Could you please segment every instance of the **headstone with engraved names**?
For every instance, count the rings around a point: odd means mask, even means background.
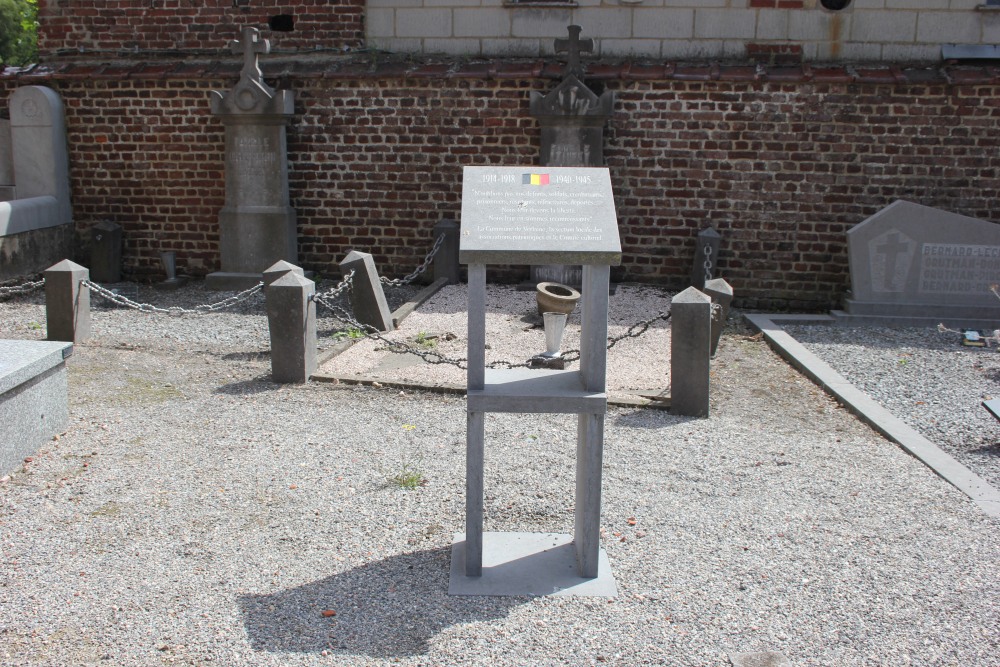
[[[226,93],[212,91],[211,112],[220,118],[225,126],[225,167],[226,199],[219,216],[221,271],[210,274],[205,282],[212,289],[245,289],[260,281],[264,270],[279,260],[297,263],[296,214],[289,201],[286,135],[286,126],[294,111],[292,91],[273,89],[265,83],[258,62],[258,55],[269,53],[269,42],[260,38],[257,28],[243,27],[241,39],[231,42],[232,53],[242,54],[244,63],[239,82]]]
[[[608,90],[598,95],[582,82],[584,71],[580,58],[581,54],[593,51],[593,39],[580,39],[581,26],[571,25],[568,29],[568,39],[555,39],[554,52],[567,54],[567,63],[562,82],[547,94],[532,92],[530,102],[530,114],[539,120],[541,131],[540,165],[551,167],[603,167],[604,126],[613,113],[614,93]],[[581,266],[540,265],[531,267],[531,277],[533,284],[548,281],[576,286],[581,286]]]
[[[993,328],[1000,324],[1000,301],[990,288],[1000,281],[1000,225],[902,200],[893,203],[847,232],[851,281],[851,292],[842,311],[833,311],[834,316],[855,323],[878,323],[919,326],[942,323],[952,326],[985,326]]]

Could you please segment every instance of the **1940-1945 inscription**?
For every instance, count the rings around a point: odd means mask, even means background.
[[[621,255],[614,200],[608,170],[604,168],[466,167],[463,183],[462,228],[461,252],[466,261],[473,261],[474,255],[513,252],[533,255],[598,255],[614,264]],[[478,257],[487,263],[513,262],[528,263],[537,259],[516,258]],[[573,261],[581,264],[581,257],[576,257]]]

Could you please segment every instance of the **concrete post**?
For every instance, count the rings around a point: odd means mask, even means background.
[[[458,284],[460,280],[459,245],[460,239],[460,227],[454,220],[443,219],[434,227],[433,236],[435,240],[444,233],[445,238],[433,260],[434,271],[433,276],[435,281],[446,277],[449,284]]]
[[[355,319],[361,323],[383,332],[393,331],[394,327],[392,318],[374,262],[372,255],[352,250],[339,264],[342,275],[346,276],[351,270],[355,271],[350,294],[350,299]]]
[[[712,278],[716,270],[721,240],[720,234],[713,228],[709,227],[703,230],[697,235],[696,250],[691,276],[691,285],[698,289],[702,288],[707,280]]]
[[[671,309],[671,360],[670,365],[671,387],[671,413],[699,417],[709,417],[709,385],[711,334],[711,298],[691,286],[673,298]]]
[[[271,346],[272,381],[280,383],[305,383],[317,367],[316,306],[311,297],[315,292],[315,283],[299,275],[292,270],[273,281],[266,289],[266,304]]]
[[[91,336],[90,289],[80,284],[85,280],[89,280],[89,270],[69,260],[63,260],[44,271],[46,303],[47,340],[78,343],[87,340]]]
[[[285,260],[279,260],[268,268],[263,273],[263,281],[266,287],[270,285],[279,278],[284,276],[290,272],[294,272],[300,276],[304,276],[304,270],[301,268]]]
[[[705,282],[703,292],[712,299],[713,307],[713,314],[711,328],[711,348],[710,357],[715,358],[721,334],[727,320],[730,307],[734,297],[733,289],[728,282],[721,278],[716,278]]]

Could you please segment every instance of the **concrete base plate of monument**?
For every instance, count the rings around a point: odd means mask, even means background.
[[[570,535],[553,533],[483,532],[483,568],[481,577],[469,577],[465,575],[465,534],[455,534],[452,551],[449,594],[468,596],[576,596],[617,597],[617,587],[606,552],[600,549],[598,577],[591,579],[578,576],[575,548]]]

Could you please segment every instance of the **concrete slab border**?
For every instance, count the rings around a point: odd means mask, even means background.
[[[782,329],[781,324],[835,324],[835,317],[820,315],[757,314],[743,315],[752,327],[761,332],[768,343],[777,353],[871,427],[921,461],[936,473],[965,494],[989,516],[1000,519],[1000,492],[883,407],[857,388]]]

